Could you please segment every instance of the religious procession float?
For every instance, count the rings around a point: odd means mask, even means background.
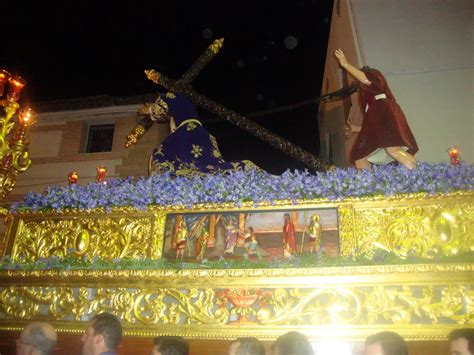
[[[150,159],[150,176],[100,181],[87,185],[72,184],[60,187],[49,187],[43,194],[31,193],[5,213],[8,225],[4,240],[0,288],[0,330],[17,330],[33,319],[51,320],[61,332],[82,332],[83,323],[99,312],[111,312],[121,319],[126,334],[135,336],[180,335],[190,338],[225,339],[251,335],[268,341],[290,330],[301,331],[313,339],[332,337],[359,340],[381,330],[393,330],[410,340],[443,340],[451,329],[474,325],[474,166],[462,164],[434,164],[419,162],[411,169],[398,165],[373,166],[371,170],[342,169],[327,166],[316,157],[192,90],[189,82],[219,49],[222,43],[216,41],[181,79],[173,81],[154,71],[147,71],[147,76],[167,90],[154,103],[143,108],[147,115],[127,137],[127,146],[133,145],[151,125],[165,119],[171,122],[171,133],[153,152]],[[216,139],[207,132],[198,118],[193,103],[200,105],[249,131],[307,164],[309,171],[288,171],[278,176],[267,173],[248,161],[228,162],[220,154]]]

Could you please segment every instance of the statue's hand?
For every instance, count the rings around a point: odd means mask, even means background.
[[[348,62],[343,51],[341,49],[337,49],[334,53],[334,54],[338,60],[341,66],[344,67],[348,64]]]
[[[348,124],[345,124],[344,130],[344,134],[346,138],[349,138],[352,134],[353,133],[352,126]]]
[[[146,115],[150,114],[150,107],[154,104],[149,103],[145,103],[145,105],[138,110],[138,114],[141,115]]]

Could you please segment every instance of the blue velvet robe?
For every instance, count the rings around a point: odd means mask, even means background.
[[[168,136],[159,146],[154,149],[149,161],[149,172],[162,173],[168,171],[175,175],[187,175],[215,173],[232,170],[242,170],[259,169],[256,165],[249,161],[234,161],[226,162],[223,158],[219,150],[216,139],[204,128],[198,118],[196,110],[194,106],[186,96],[179,94],[162,94],[161,98],[165,101],[168,106],[168,114],[174,119],[177,129]]]

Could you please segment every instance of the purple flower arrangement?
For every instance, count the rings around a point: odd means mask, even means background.
[[[107,211],[114,207],[133,207],[144,210],[149,205],[190,207],[202,203],[231,203],[239,207],[245,202],[250,202],[257,206],[261,204],[273,204],[279,200],[287,200],[295,204],[300,200],[318,199],[341,200],[347,198],[373,196],[377,195],[388,196],[413,193],[441,194],[465,190],[474,190],[474,165],[465,165],[453,166],[445,164],[433,164],[421,162],[412,171],[401,166],[393,165],[375,166],[372,171],[361,171],[351,168],[345,169],[337,168],[328,172],[312,174],[306,171],[287,171],[279,176],[260,171],[242,172],[244,171],[229,172],[218,175],[210,175],[187,177],[174,177],[169,174],[155,175],[147,177],[108,180],[107,184],[101,183],[49,187],[41,194],[29,192],[23,201],[13,205],[12,210],[30,209],[34,211],[49,209],[60,210],[68,208],[83,209],[105,208]]]

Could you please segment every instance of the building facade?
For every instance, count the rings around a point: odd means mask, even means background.
[[[47,186],[59,186],[68,184],[67,175],[73,171],[79,174],[78,184],[86,184],[96,180],[98,165],[107,168],[106,179],[121,177],[147,175],[148,158],[152,150],[170,132],[167,124],[155,124],[136,145],[127,149],[125,147],[126,136],[141,118],[137,113],[145,101],[152,101],[153,97],[140,96],[136,97],[119,98],[105,97],[84,98],[54,102],[40,103],[33,105],[38,112],[36,124],[32,126],[29,132],[29,153],[33,163],[27,171],[18,175],[17,183],[11,195],[6,198],[6,203],[21,199],[27,192],[42,192]]]

